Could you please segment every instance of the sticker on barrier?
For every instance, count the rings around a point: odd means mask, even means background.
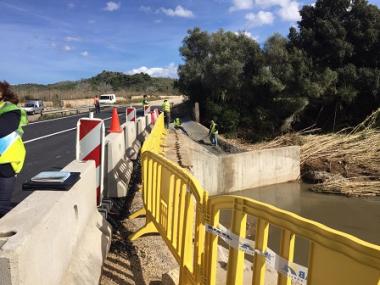
[[[136,108],[132,107],[127,107],[126,112],[127,116],[126,114],[126,121],[130,121],[135,122],[136,120]]]
[[[104,124],[103,120],[94,118],[81,118],[77,124],[77,130],[76,153],[76,159],[80,161],[85,161],[94,160],[96,168],[96,197],[97,205],[100,207],[103,196],[103,188],[104,166],[104,143],[105,131]]]
[[[289,261],[283,258],[277,254],[272,250],[268,248],[265,252],[255,249],[255,242],[251,240],[240,237],[230,231],[222,225],[216,227],[206,224],[206,231],[219,237],[225,241],[228,245],[234,248],[241,250],[250,255],[254,256],[255,254],[265,256],[267,266],[288,277],[297,284],[306,285],[307,283],[308,268],[295,263]]]
[[[144,116],[151,114],[150,113],[150,105],[145,105],[143,106],[144,112]]]

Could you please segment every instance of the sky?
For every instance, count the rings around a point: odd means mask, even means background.
[[[311,5],[315,0],[162,0],[0,0],[0,80],[6,80],[12,84],[29,83],[50,83],[66,80],[76,80],[93,76],[104,70],[123,72],[129,74],[144,72],[152,76],[176,77],[177,66],[182,63],[179,48],[188,30],[197,27],[209,32],[214,32],[222,28],[234,32],[242,32],[262,44],[271,35],[276,32],[286,36],[290,27],[295,25],[300,18],[298,10],[304,5]],[[380,0],[372,0],[368,2],[380,6]]]

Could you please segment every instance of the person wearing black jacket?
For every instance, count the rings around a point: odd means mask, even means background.
[[[26,117],[25,112],[17,107],[18,100],[17,95],[10,90],[10,85],[6,82],[0,82],[0,217],[7,213],[11,208],[11,200],[17,173],[21,170],[25,157],[25,149],[21,139],[22,131],[22,127],[26,122]]]

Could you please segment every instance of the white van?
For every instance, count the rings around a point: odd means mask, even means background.
[[[33,115],[36,114],[42,114],[42,113],[44,109],[43,101],[41,100],[28,100],[24,105],[24,109],[28,115],[29,114]]]
[[[116,103],[116,95],[114,94],[104,94],[100,96],[99,101],[99,102],[101,105],[114,104]]]

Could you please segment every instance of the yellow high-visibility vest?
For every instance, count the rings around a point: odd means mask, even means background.
[[[164,112],[170,112],[170,104],[167,100],[167,102],[165,102],[162,104],[162,108]]]
[[[25,147],[21,137],[22,133],[22,126],[26,124],[27,120],[25,112],[24,112],[15,105],[7,102],[0,103],[0,116],[8,112],[16,110],[20,110],[21,116],[18,130],[4,137],[0,137],[0,164],[5,164],[10,163],[15,173],[19,173],[21,170],[24,164],[26,153]]]

